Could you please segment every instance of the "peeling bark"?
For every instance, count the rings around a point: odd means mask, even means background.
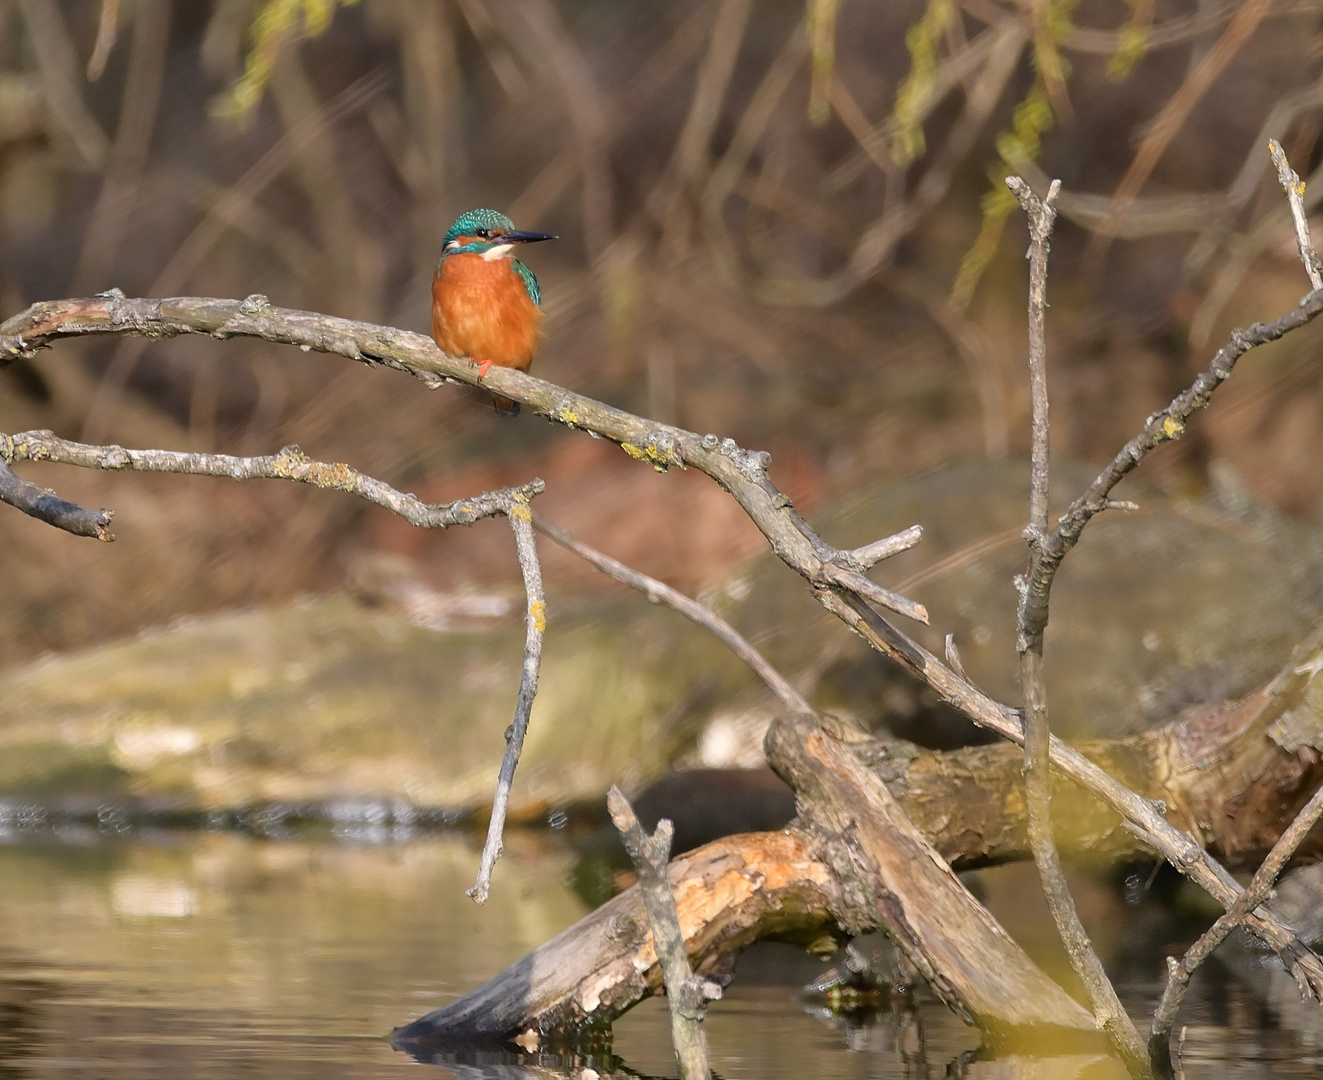
[[[669,866],[688,952],[697,973],[712,975],[728,971],[738,952],[757,938],[774,938],[827,949],[839,936],[885,925],[895,936],[916,935],[933,914],[896,904],[893,874],[946,874],[928,850],[960,869],[1028,858],[1021,750],[1009,743],[938,753],[890,740],[836,737],[803,717],[778,720],[769,737],[769,755],[797,788],[802,816],[787,832],[731,836],[679,857]],[[1234,863],[1251,864],[1269,847],[1323,778],[1317,744],[1323,743],[1323,693],[1308,678],[1283,691],[1282,682],[1308,672],[1319,650],[1314,648],[1270,685],[1240,701],[1206,707],[1159,729],[1121,739],[1083,742],[1078,749],[1143,796],[1162,801],[1172,822],[1190,829]],[[623,893],[471,994],[395,1031],[394,1042],[401,1048],[480,1041],[511,1041],[531,1030],[541,1040],[584,1037],[659,990],[661,978],[636,887]],[[972,949],[946,966],[933,987],[982,1023],[1044,1023],[1054,1014],[1071,1026],[1087,1013],[1032,973],[1018,972],[1026,988],[1018,1001],[988,957],[971,965]],[[1057,838],[1066,856],[1105,864],[1153,855],[1112,809],[1059,773],[1054,776]],[[918,827],[907,853],[879,843],[876,823],[897,811]],[[1001,930],[972,919],[972,940],[993,942]],[[1318,855],[1323,836],[1313,835],[1301,853]],[[986,1002],[997,986],[1013,1000]]]
[[[589,1028],[607,1024],[645,997],[661,992],[662,974],[653,946],[638,886],[619,895],[470,994],[394,1031],[391,1042],[398,1048],[462,1041],[508,1042],[530,1031],[540,1040],[573,1037]],[[728,971],[738,951],[759,938],[790,940],[814,951],[833,951],[840,933],[830,913],[837,905],[836,884],[830,868],[813,858],[803,837],[790,832],[749,834],[726,838],[671,861],[669,875],[688,952],[696,974],[711,975]]]

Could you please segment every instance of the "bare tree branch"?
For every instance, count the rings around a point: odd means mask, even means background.
[[[1111,490],[1161,444],[1180,438],[1191,415],[1208,404],[1215,389],[1230,376],[1239,358],[1252,348],[1275,341],[1310,322],[1323,311],[1323,292],[1314,292],[1297,308],[1268,323],[1255,323],[1247,329],[1233,329],[1229,340],[1214,356],[1205,370],[1165,407],[1149,417],[1142,431],[1126,444],[1086,490],[1059,519],[1054,530],[1043,541],[1043,558],[1035,567],[1029,579],[1028,612],[1032,618],[1028,628],[1046,625],[1046,603],[1052,580],[1065,554],[1075,545],[1090,520],[1109,506]]]
[[[428,337],[398,329],[272,306],[261,294],[239,301],[207,298],[129,299],[116,290],[96,297],[40,303],[0,325],[0,360],[28,355],[58,339],[93,334],[132,334],[155,338],[194,333],[223,338],[245,336],[340,355],[364,363],[409,372],[434,389],[448,379],[478,386],[478,367],[468,359],[445,356]],[[767,473],[770,454],[743,450],[733,440],[693,433],[624,412],[513,369],[493,368],[482,380],[483,387],[516,400],[555,422],[596,432],[618,443],[626,453],[662,471],[670,467],[697,467],[731,493],[781,558],[817,587],[849,588],[835,580],[841,565],[850,566],[844,553],[822,540],[795,510],[792,501],[773,484]],[[881,588],[860,577],[871,598],[882,595]],[[906,600],[903,605],[918,618],[923,607]]]
[[[92,537],[107,542],[114,540],[109,528],[113,512],[108,510],[91,510],[66,501],[53,493],[15,475],[8,465],[9,457],[0,460],[0,500],[41,521],[76,535]]]
[[[471,524],[486,517],[504,515],[512,527],[527,599],[525,655],[514,719],[509,728],[477,881],[468,894],[479,904],[487,899],[494,865],[500,855],[512,781],[521,753],[538,682],[546,615],[545,594],[533,531],[530,500],[546,487],[540,479],[444,504],[427,504],[345,464],[315,461],[293,445],[274,455],[251,457],[158,450],[129,450],[119,446],[94,446],[61,439],[48,431],[32,431],[13,436],[0,434],[0,499],[33,516],[72,533],[109,540],[110,511],[90,511],[67,502],[14,475],[8,464],[16,460],[44,461],[113,471],[127,470],[227,477],[237,480],[263,478],[292,480],[356,495],[391,511],[417,527],[442,528]]]
[[[744,450],[733,441],[651,422],[512,369],[492,368],[481,385],[520,402],[547,419],[616,441],[626,453],[657,468],[694,467],[726,488],[768,540],[777,556],[806,579],[822,603],[879,651],[900,663],[977,723],[1021,744],[1024,736],[1018,712],[989,698],[876,613],[862,598],[825,579],[824,564],[848,565],[847,555],[820,538],[766,475],[771,456]],[[274,307],[258,294],[243,301],[191,298],[129,300],[115,291],[102,296],[40,303],[0,325],[0,360],[28,355],[60,338],[100,334],[169,337],[188,333],[259,338],[409,372],[432,388],[448,379],[477,385],[477,366],[467,359],[445,356],[428,337],[396,329]],[[1053,738],[1049,746],[1052,763],[1149,835],[1156,850],[1228,908],[1241,891],[1234,878],[1189,836],[1169,824],[1158,807],[1126,788],[1072,748]],[[1162,421],[1176,422],[1207,402],[1207,396],[1243,352],[1304,325],[1323,310],[1323,292],[1279,319],[1235,334],[1195,386],[1154,417],[1135,441],[1135,459],[1125,449],[1077,504],[1088,517],[1106,507],[1112,486],[1154,445],[1168,438]],[[1323,966],[1281,921],[1267,911],[1252,913],[1246,924],[1317,990],[1323,990]],[[1072,544],[1084,524],[1072,525]]]
[[[484,518],[509,513],[509,507],[521,498],[525,501],[545,489],[540,478],[522,486],[482,493],[475,497],[442,504],[427,504],[412,494],[401,492],[342,463],[328,463],[311,459],[296,446],[286,447],[276,454],[253,457],[157,450],[134,450],[114,445],[97,446],[65,440],[48,431],[30,431],[11,436],[0,433],[0,457],[11,463],[18,460],[41,461],[112,471],[158,472],[246,479],[285,479],[352,494],[381,506],[417,527],[442,529],[471,524]]]
[[[1149,1049],[1155,1068],[1170,1067],[1169,1043],[1174,1021],[1192,974],[1245,918],[1255,908],[1270,898],[1274,884],[1293,854],[1323,815],[1323,788],[1319,788],[1279,839],[1236,901],[1190,948],[1179,962],[1168,956],[1168,981],[1155,1012],[1149,1039]]]
[[[1030,844],[1048,905],[1074,970],[1083,982],[1099,1024],[1105,1030],[1134,1077],[1151,1076],[1148,1056],[1135,1026],[1123,1007],[1081,922],[1068,886],[1053,835],[1051,819],[1050,732],[1043,664],[1043,626],[1031,633],[1027,613],[1027,587],[1022,579],[1017,581],[1021,595],[1017,617],[1017,643],[1025,708],[1024,763]],[[1042,200],[1018,177],[1008,177],[1006,182],[1029,217],[1030,271],[1028,311],[1030,380],[1032,417],[1029,525],[1025,530],[1032,566],[1041,558],[1041,544],[1048,532],[1049,462],[1049,405],[1046,369],[1045,319],[1048,254],[1060,181],[1055,179]]]
[[[1291,167],[1279,142],[1275,139],[1270,139],[1269,144],[1271,158],[1278,174],[1279,181],[1286,194],[1294,225],[1299,254],[1313,289],[1323,289],[1323,268],[1312,243],[1303,199],[1305,188],[1298,175]]]
[[[732,626],[710,609],[658,580],[633,569],[579,541],[535,514],[532,526],[561,546],[583,558],[603,573],[644,593],[650,601],[664,603],[711,632],[758,675],[786,706],[797,712],[813,714],[814,710],[787,679],[782,675]]]
[[[534,697],[537,691],[543,638],[546,624],[546,602],[533,528],[528,494],[518,493],[513,496],[504,512],[514,533],[518,558],[527,598],[525,653],[514,720],[506,734],[506,749],[500,770],[487,837],[482,854],[477,882],[467,894],[477,903],[483,903],[488,895],[494,866],[502,851],[503,833],[513,776],[521,755]]]
[[[614,784],[606,795],[609,811],[637,873],[644,906],[652,932],[654,950],[661,964],[671,1018],[671,1036],[682,1080],[706,1080],[710,1077],[706,1039],[702,1025],[707,1001],[721,998],[721,988],[711,980],[696,977],[689,962],[674,895],[667,876],[667,866],[674,827],[669,819],[661,819],[652,837],[646,834],[628,801]]]

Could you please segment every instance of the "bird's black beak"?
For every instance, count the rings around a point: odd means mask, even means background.
[[[499,238],[499,243],[529,243],[557,239],[557,235],[515,230],[505,232]]]

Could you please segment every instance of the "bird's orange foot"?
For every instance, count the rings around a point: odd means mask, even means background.
[[[477,377],[479,381],[486,375],[493,363],[491,359],[486,359],[479,362],[479,368]]]

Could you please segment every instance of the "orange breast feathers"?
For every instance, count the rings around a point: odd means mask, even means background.
[[[460,253],[443,257],[433,282],[432,335],[438,346],[447,354],[469,357],[477,362],[489,361],[498,366],[527,370],[537,349],[542,311],[531,299],[520,277],[507,259],[485,260],[478,254]]]

